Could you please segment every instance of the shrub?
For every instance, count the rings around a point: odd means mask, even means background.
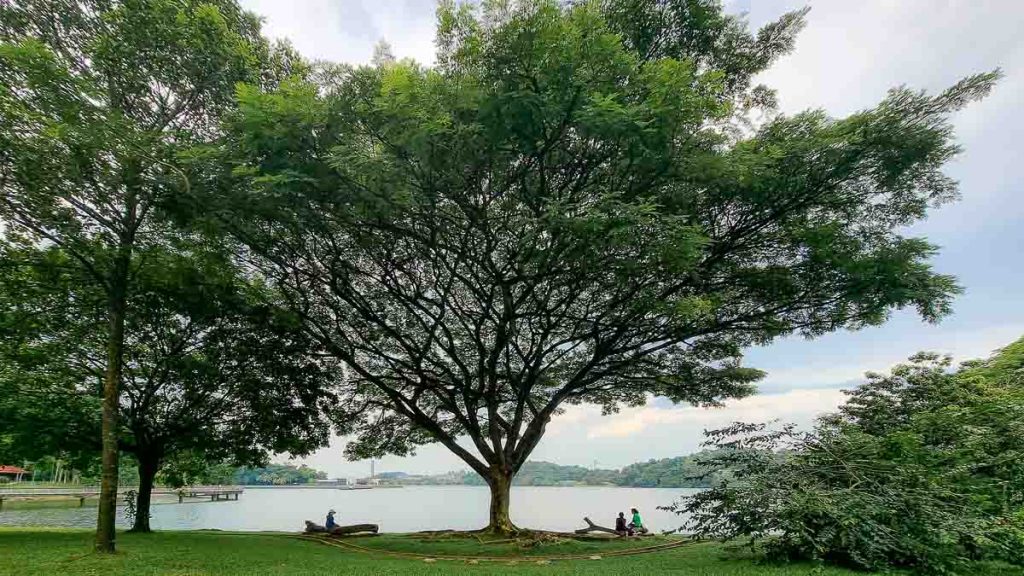
[[[744,538],[773,558],[822,560],[873,570],[906,567],[934,573],[963,573],[971,561],[984,558],[1022,563],[1024,546],[1024,399],[1018,374],[999,378],[979,377],[975,368],[949,373],[949,360],[933,355],[919,355],[887,376],[869,375],[869,381],[849,394],[851,399],[835,414],[822,418],[811,432],[799,432],[792,426],[738,424],[709,434],[708,444],[723,450],[703,463],[712,469],[731,468],[733,476],[722,484],[668,508],[688,516],[684,528],[699,537]]]

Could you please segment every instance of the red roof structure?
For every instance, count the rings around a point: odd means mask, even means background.
[[[26,474],[28,471],[19,467],[13,466],[8,466],[0,465],[0,474],[11,474],[15,475]]]

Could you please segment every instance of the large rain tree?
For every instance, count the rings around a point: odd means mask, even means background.
[[[219,116],[232,105],[235,83],[271,84],[276,76],[266,71],[289,70],[289,59],[271,48],[260,35],[259,18],[241,10],[233,0],[28,0],[0,3],[0,217],[6,239],[28,245],[57,245],[66,252],[88,281],[103,291],[106,297],[103,414],[103,466],[96,549],[113,552],[117,473],[117,410],[122,373],[127,308],[140,249],[161,243],[165,228],[155,216],[160,197],[186,187],[176,156],[184,148],[212,139]]]
[[[945,315],[958,286],[926,263],[936,249],[923,239],[902,237],[898,231],[955,196],[955,185],[939,170],[956,152],[947,115],[988,91],[996,75],[974,76],[935,96],[896,88],[877,107],[837,120],[815,110],[793,116],[771,115],[774,93],[751,79],[792,47],[804,13],[788,14],[752,35],[742,20],[723,13],[717,2],[634,0],[566,2],[523,1],[440,6],[436,66],[387,61],[336,75],[321,85],[290,84],[276,93],[243,88],[223,146],[196,155],[196,190],[209,190],[198,207],[241,241],[244,257],[284,292],[310,333],[345,366],[351,413],[338,419],[355,438],[346,448],[350,457],[411,453],[419,444],[442,443],[485,479],[491,490],[489,530],[510,532],[510,481],[541,441],[548,423],[568,404],[595,403],[609,412],[657,396],[704,406],[749,394],[761,373],[740,364],[742,348],[793,334],[810,336],[882,323],[893,310],[913,306],[929,322]],[[747,120],[766,110],[768,119],[755,129]]]

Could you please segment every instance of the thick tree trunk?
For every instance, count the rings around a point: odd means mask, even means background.
[[[122,373],[125,316],[127,303],[127,279],[131,253],[123,249],[117,258],[110,288],[108,310],[109,331],[107,345],[107,362],[103,385],[102,420],[102,459],[101,486],[95,543],[95,548],[97,552],[111,553],[115,551],[115,528],[118,484],[118,429],[119,389]]]
[[[498,534],[510,534],[518,531],[517,527],[513,524],[510,518],[510,490],[512,482],[512,474],[493,473],[488,480],[491,498],[489,514],[489,525],[485,531]]]
[[[155,476],[159,467],[159,459],[149,456],[141,456],[139,460],[139,472],[140,480],[136,503],[134,523],[131,532],[146,533],[151,532],[150,521],[151,499]]]

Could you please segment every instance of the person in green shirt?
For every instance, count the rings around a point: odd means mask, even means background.
[[[647,530],[644,526],[639,511],[635,508],[631,508],[632,517],[632,521],[629,526],[634,532],[642,534],[647,532]]]

